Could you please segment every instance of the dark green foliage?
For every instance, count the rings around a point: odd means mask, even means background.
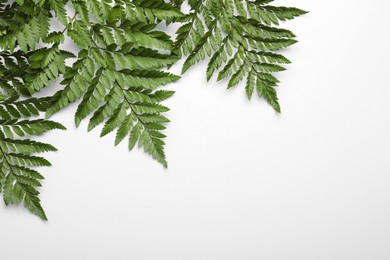
[[[42,134],[53,129],[64,129],[62,125],[39,117],[42,111],[49,117],[72,102],[80,101],[75,117],[76,125],[90,115],[88,130],[92,130],[99,125],[103,127],[101,137],[116,130],[115,146],[127,137],[130,151],[136,145],[142,148],[160,163],[167,167],[164,150],[163,131],[168,120],[163,114],[169,110],[160,103],[172,96],[172,91],[156,90],[161,86],[176,81],[180,77],[160,70],[177,62],[178,57],[171,54],[173,43],[170,36],[154,28],[163,21],[177,19],[184,16],[179,10],[163,0],[105,1],[89,0],[20,0],[9,3],[0,0],[0,155],[1,159],[0,186],[6,204],[17,203],[24,203],[25,207],[42,218],[47,219],[39,201],[37,188],[43,177],[30,167],[51,165],[47,160],[32,154],[56,150],[52,146],[28,139],[28,137]],[[61,77],[63,89],[57,92],[52,98],[31,98],[35,93],[48,86]],[[81,49],[77,55],[63,50],[62,46],[66,37],[70,37]],[[50,31],[50,21],[54,17],[65,27],[60,31]],[[71,68],[65,65],[68,58],[76,58]],[[69,16],[66,5],[73,7],[73,14]]]
[[[36,136],[55,129],[65,129],[61,124],[51,121],[43,119],[32,119],[39,117],[40,112],[44,112],[48,106],[49,102],[49,98],[36,98],[20,99],[19,96],[14,96],[0,102],[0,113],[2,120],[0,120],[0,191],[2,191],[4,200],[6,205],[23,203],[23,205],[33,213],[46,220],[46,215],[42,208],[38,197],[39,193],[38,189],[41,185],[43,177],[40,173],[32,168],[51,165],[47,160],[40,156],[34,155],[45,152],[57,151],[52,145],[32,140],[28,137]]]
[[[279,82],[272,74],[286,69],[281,65],[291,63],[288,59],[274,52],[293,45],[296,41],[294,34],[288,30],[275,27],[281,21],[290,20],[307,12],[296,8],[280,7],[269,5],[273,1],[227,0],[209,0],[193,1],[189,0],[191,12],[178,20],[184,24],[178,29],[175,50],[180,55],[187,56],[182,72],[184,73],[195,64],[209,56],[210,58],[207,69],[207,77],[209,81],[214,74],[218,74],[217,80],[229,78],[228,88],[235,87],[241,80],[246,80],[246,94],[250,100],[255,89],[259,96],[265,98],[276,111],[281,112],[275,88]],[[184,1],[170,0],[173,5],[180,7]]]
[[[77,61],[67,70],[61,83],[65,87],[53,97],[52,104],[46,115],[49,116],[71,103],[81,99],[75,117],[76,125],[91,114],[88,131],[103,123],[102,137],[113,131],[117,131],[116,145],[128,135],[130,150],[137,144],[158,161],[167,167],[164,151],[164,136],[161,132],[168,121],[162,114],[170,109],[158,104],[173,94],[155,90],[159,87],[178,80],[179,77],[159,70],[165,67],[172,65],[178,58],[170,53],[173,44],[169,36],[163,32],[155,30],[156,25],[163,19],[172,19],[181,17],[182,13],[164,1],[148,1],[111,2],[105,1],[78,1],[73,3],[77,12],[69,25],[72,29],[67,32],[74,42],[82,48],[78,55]],[[92,23],[93,17],[100,23]]]
[[[115,146],[126,140],[130,151],[137,145],[167,168],[167,163],[164,150],[164,131],[169,119],[163,114],[170,109],[161,104],[173,95],[174,91],[162,90],[159,88],[181,78],[164,70],[171,66],[183,56],[187,56],[182,73],[207,56],[211,58],[206,72],[208,80],[218,71],[218,80],[229,78],[228,89],[246,78],[246,94],[250,99],[255,91],[267,100],[276,110],[280,111],[275,88],[279,82],[272,74],[284,70],[283,65],[290,61],[275,52],[296,43],[295,35],[287,30],[276,28],[280,21],[292,19],[305,13],[301,9],[271,6],[269,0],[188,0],[191,10],[186,16],[180,10],[184,0],[22,0],[10,1],[0,0],[0,190],[7,205],[21,203],[33,213],[46,220],[38,195],[43,177],[34,167],[50,166],[49,162],[38,154],[57,150],[53,146],[32,140],[33,137],[54,129],[65,129],[61,124],[42,118],[43,113],[48,118],[75,101],[78,105],[75,115],[75,123],[78,127],[82,121],[88,118],[88,131],[100,126],[102,137],[115,132]],[[62,87],[51,97],[38,97],[38,92],[60,79]],[[182,22],[175,41],[160,28],[173,22]],[[64,50],[63,44],[68,37],[79,49],[76,54]],[[50,25],[55,20],[63,27],[55,32]]]
[[[30,139],[34,136],[40,135],[51,130],[58,129],[65,129],[61,124],[40,118],[40,115],[46,111],[50,104],[50,98],[30,98],[29,77],[34,74],[30,73],[33,69],[29,62],[29,58],[34,55],[32,50],[29,54],[19,50],[14,52],[6,51],[0,53],[0,147],[0,188],[6,205],[22,203],[28,210],[46,220],[45,212],[43,210],[38,197],[39,193],[38,189],[41,185],[43,176],[33,168],[51,165],[47,160],[40,156],[34,155],[45,152],[56,151],[56,149],[51,145],[35,141]]]

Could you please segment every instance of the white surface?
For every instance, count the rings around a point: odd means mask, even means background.
[[[69,130],[65,132],[54,132],[42,138],[60,148],[59,152],[48,155],[54,167],[44,170],[46,178],[41,197],[50,221],[45,224],[22,208],[0,206],[0,259],[9,260],[235,260],[386,260],[390,259],[390,137],[389,45],[389,1],[323,1],[301,0],[297,1],[276,1],[277,4],[293,5],[312,12],[308,15],[284,25],[297,33],[300,42],[284,53],[294,62],[280,77],[282,84],[279,91],[283,114],[278,116],[262,101],[255,99],[250,103],[246,101],[242,85],[227,93],[224,89],[225,83],[205,82],[205,64],[195,67],[177,84],[169,85],[178,92],[167,105],[171,107],[167,144],[167,152],[170,168],[165,170],[141,152],[127,153],[126,144],[113,148],[113,135],[99,140],[97,131],[87,135],[85,124],[76,131],[71,116],[75,108],[71,107],[53,118],[65,123]]]

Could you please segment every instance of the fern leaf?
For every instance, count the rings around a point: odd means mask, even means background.
[[[150,23],[159,23],[164,20],[180,19],[185,16],[173,5],[161,0],[152,0],[129,1],[119,5],[111,6],[110,1],[79,0],[72,2],[76,11],[76,19],[70,23],[68,34],[82,49],[78,55],[78,59],[71,68],[65,67],[64,79],[61,84],[65,87],[54,95],[50,106],[45,115],[49,117],[69,104],[81,100],[75,115],[75,121],[77,126],[86,118],[91,115],[88,126],[89,131],[100,125],[104,126],[100,136],[105,136],[112,132],[116,131],[115,146],[129,136],[129,149],[137,144],[158,161],[166,166],[163,140],[165,136],[161,131],[165,129],[164,125],[169,121],[162,115],[170,109],[160,103],[172,96],[174,92],[170,91],[157,90],[162,86],[177,81],[180,77],[161,70],[170,66],[178,60],[178,56],[170,53],[173,43],[169,36],[163,32],[155,30],[155,25]],[[90,19],[96,19],[99,23],[91,25]],[[15,129],[11,128],[9,132],[13,133]],[[90,11],[86,10],[85,6],[89,7]]]
[[[260,97],[264,97],[267,101],[276,111],[280,113],[280,107],[277,98],[275,88],[278,82],[272,74],[286,70],[280,64],[287,64],[291,62],[276,51],[289,47],[297,42],[294,35],[291,31],[277,27],[281,21],[290,20],[307,13],[301,9],[289,7],[279,7],[268,4],[273,1],[265,0],[250,1],[244,0],[226,0],[222,1],[188,1],[192,9],[185,17],[177,20],[185,23],[176,31],[177,35],[174,52],[180,55],[188,56],[181,71],[184,73],[197,63],[209,56],[210,58],[207,69],[207,80],[211,80],[212,75],[218,73],[218,80],[228,78],[228,89],[246,80],[246,94],[250,100],[255,88],[258,92]],[[180,7],[184,1],[170,1],[175,5]],[[204,23],[199,21],[203,19]]]
[[[3,194],[4,201],[6,205],[13,204],[23,204],[28,210],[42,219],[48,220],[40,202],[38,188],[41,187],[41,181],[43,177],[34,167],[51,166],[50,162],[44,158],[35,154],[56,151],[57,149],[52,145],[32,140],[27,138],[33,136],[42,134],[55,129],[66,129],[60,124],[55,122],[42,119],[25,119],[28,117],[34,117],[38,116],[40,112],[44,112],[49,104],[49,98],[43,98],[39,99],[33,98],[21,100],[17,95],[0,102],[0,106],[6,114],[0,116],[7,119],[0,120],[0,190]],[[19,137],[25,137],[21,140]]]

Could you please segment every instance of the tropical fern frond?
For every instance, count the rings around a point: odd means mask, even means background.
[[[46,215],[40,203],[38,187],[41,187],[41,181],[45,178],[33,168],[52,165],[45,158],[35,155],[46,152],[56,151],[56,148],[49,144],[35,141],[30,139],[30,137],[42,134],[55,129],[66,129],[61,124],[49,120],[30,118],[39,115],[39,112],[44,112],[49,104],[49,98],[43,98],[39,99],[33,98],[22,100],[16,96],[0,102],[0,116],[6,120],[0,120],[0,192],[3,193],[3,198],[6,205],[13,204],[22,204],[29,210],[43,219],[47,220]]]
[[[50,164],[45,158],[36,155],[44,152],[57,151],[52,145],[32,140],[32,137],[43,134],[54,129],[66,129],[61,124],[52,121],[39,118],[41,113],[45,113],[50,103],[51,98],[36,98],[32,97],[24,98],[19,95],[30,96],[28,80],[29,71],[39,66],[29,64],[29,58],[31,58],[31,52],[25,53],[20,50],[12,53],[7,51],[0,53],[0,168],[0,190],[6,205],[13,204],[22,204],[33,213],[45,220],[47,219],[46,215],[40,203],[38,187],[39,188],[44,177],[34,168],[44,166],[50,166]]]
[[[172,48],[173,43],[169,36],[163,32],[155,30],[156,25],[165,19],[175,19],[184,16],[180,11],[162,0],[158,1],[151,0],[118,2],[113,3],[109,1],[78,0],[72,2],[75,7],[76,13],[75,19],[70,24],[68,34],[82,49],[79,53],[77,61],[66,71],[62,84],[64,89],[56,93],[52,100],[52,104],[45,115],[49,117],[69,104],[81,100],[75,116],[75,120],[77,127],[82,120],[91,115],[87,130],[91,130],[100,124],[104,125],[102,132],[102,137],[115,130],[117,131],[116,145],[129,135],[129,146],[130,150],[137,144],[159,162],[167,166],[164,151],[164,136],[161,132],[168,120],[161,114],[169,110],[159,103],[172,95],[173,92],[160,91],[155,89],[179,79],[176,75],[161,71],[163,67],[168,67],[178,60],[177,56],[169,53]],[[91,23],[91,17],[95,18],[99,23]]]
[[[291,31],[274,27],[282,21],[293,19],[308,12],[297,8],[285,7],[280,7],[269,5],[272,1],[229,0],[210,0],[194,1],[188,0],[191,10],[186,17],[176,20],[184,23],[178,30],[175,45],[175,51],[180,55],[187,56],[182,72],[184,73],[197,63],[210,56],[207,71],[207,77],[209,81],[214,74],[218,74],[218,80],[229,78],[228,88],[232,88],[242,81],[246,79],[246,94],[250,100],[255,89],[259,96],[265,98],[276,111],[281,112],[275,88],[279,82],[273,74],[286,69],[281,65],[291,63],[283,56],[275,52],[286,48],[296,43],[295,36]],[[180,7],[184,1],[170,0],[173,5]]]

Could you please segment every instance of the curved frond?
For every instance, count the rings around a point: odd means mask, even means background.
[[[188,0],[191,10],[186,17],[177,19],[184,24],[177,31],[177,36],[175,44],[175,52],[186,57],[182,72],[184,73],[197,63],[210,56],[207,71],[207,77],[209,81],[214,74],[218,74],[218,80],[228,78],[228,88],[234,87],[242,81],[246,80],[246,94],[250,100],[255,89],[260,97],[264,97],[267,101],[276,111],[281,112],[275,88],[279,85],[277,79],[272,75],[286,69],[281,65],[290,63],[283,55],[275,53],[296,43],[295,35],[291,31],[277,27],[281,21],[291,20],[308,12],[296,8],[272,6],[270,0],[263,1],[235,0],[212,0],[192,1]],[[180,7],[184,2],[171,0],[172,4]]]
[[[167,166],[164,151],[164,134],[160,132],[165,129],[165,125],[169,120],[162,114],[170,110],[159,103],[171,96],[174,92],[157,90],[160,87],[178,80],[178,76],[162,71],[177,61],[179,57],[171,52],[173,42],[167,34],[155,29],[156,25],[164,20],[178,19],[184,16],[179,10],[172,5],[162,0],[144,0],[117,2],[113,5],[109,1],[79,0],[74,3],[77,14],[70,27],[76,32],[69,31],[71,38],[83,49],[79,52],[77,61],[64,74],[64,80],[60,83],[65,87],[54,95],[46,116],[49,117],[69,104],[81,100],[75,116],[75,120],[77,127],[84,118],[91,116],[87,130],[91,130],[99,125],[103,125],[102,137],[113,131],[117,131],[115,144],[119,144],[125,137],[129,137],[129,146],[130,150],[137,144],[161,164]],[[90,22],[91,17],[95,18],[99,23]]]

